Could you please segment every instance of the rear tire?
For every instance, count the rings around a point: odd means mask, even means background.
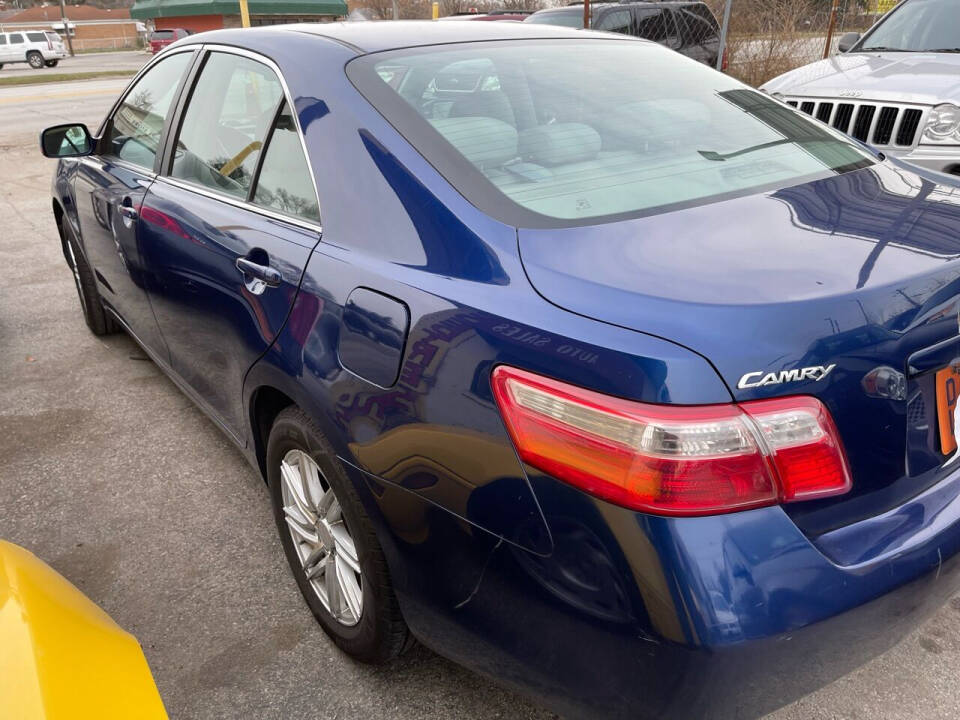
[[[45,62],[41,53],[36,51],[32,51],[27,54],[27,61],[30,66],[35,69],[43,69]]]
[[[293,405],[278,415],[270,431],[266,455],[267,475],[276,523],[287,559],[304,599],[322,628],[338,647],[359,661],[376,664],[388,662],[405,650],[412,642],[392,587],[385,558],[372,525],[355,489],[336,458],[333,449],[307,414]],[[317,470],[320,488],[314,484],[306,490],[307,505],[317,510],[318,526],[328,516],[317,493],[333,493],[333,502],[338,504],[342,527],[352,541],[360,576],[361,611],[358,619],[352,614],[347,620],[330,612],[314,585],[320,584],[318,571],[326,560],[337,561],[340,545],[323,560],[312,560],[313,581],[307,575],[310,558],[304,558],[304,540],[295,538],[286,518],[299,512],[290,506],[290,457],[301,457],[301,463],[314,462]],[[318,528],[315,534],[320,537],[339,536]],[[285,480],[280,465],[287,463]],[[284,492],[288,499],[286,512]]]
[[[56,67],[58,64],[59,60],[58,59],[54,59],[52,60],[48,60],[44,63],[46,67],[51,68]]]
[[[115,333],[120,329],[117,323],[105,310],[96,285],[95,277],[72,235],[69,231],[64,230],[65,236],[64,242],[68,263],[73,274],[82,312],[86,323],[91,332],[96,336],[103,336]]]

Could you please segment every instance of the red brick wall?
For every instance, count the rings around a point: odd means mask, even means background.
[[[224,19],[222,15],[199,15],[195,16],[169,17],[157,18],[153,21],[156,29],[174,29],[181,28],[197,32],[219,29],[224,28]]]

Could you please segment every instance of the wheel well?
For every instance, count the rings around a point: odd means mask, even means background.
[[[52,200],[53,212],[61,244],[61,248],[65,259],[69,266],[70,262],[66,246],[66,237],[63,226],[65,212],[59,202],[55,199]]]
[[[255,390],[251,400],[251,415],[254,445],[258,464],[265,480],[266,476],[266,448],[270,430],[274,421],[281,411],[290,406],[295,404],[291,398],[279,390],[268,385]]]

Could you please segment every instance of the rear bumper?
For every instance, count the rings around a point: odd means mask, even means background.
[[[396,546],[402,557],[392,560],[403,610],[414,633],[438,652],[537,698],[541,702],[568,717],[691,718],[756,718],[827,684],[889,648],[960,589],[960,476],[959,472],[895,510],[812,540],[803,535],[779,506],[708,518],[665,518],[640,515],[586,497],[546,479],[534,482],[553,536],[554,552],[542,558],[504,542],[477,549],[483,534],[452,521],[437,522],[413,547]]]

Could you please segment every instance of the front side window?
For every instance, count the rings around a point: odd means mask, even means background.
[[[254,204],[288,215],[314,221],[320,221],[316,192],[295,121],[289,106],[285,103],[269,139],[257,180],[253,198]]]
[[[685,60],[654,45],[621,40],[575,39],[467,44],[394,51],[359,57],[346,66],[350,79],[368,99],[466,198],[489,214],[514,226],[553,227],[662,212],[679,204],[701,204],[732,196],[792,185],[870,165],[874,158],[839,134],[731,78]],[[446,108],[424,95],[424,89],[451,67],[484,62],[496,71],[501,87],[495,94],[480,89],[451,96]],[[378,66],[406,66],[399,88],[384,80],[378,72]]]
[[[955,0],[908,0],[890,13],[862,43],[857,51],[920,51],[929,52],[944,51],[955,52],[960,51],[960,23],[958,23],[958,8]]]
[[[165,123],[170,112],[183,76],[194,55],[189,52],[183,52],[165,58],[149,69],[128,92],[107,124],[101,144],[101,153],[121,159],[147,169],[153,168]]]
[[[260,153],[283,96],[281,84],[275,73],[266,65],[243,56],[214,52],[209,55],[192,92],[183,119],[175,151],[171,172],[171,176],[239,198],[247,197]]]

